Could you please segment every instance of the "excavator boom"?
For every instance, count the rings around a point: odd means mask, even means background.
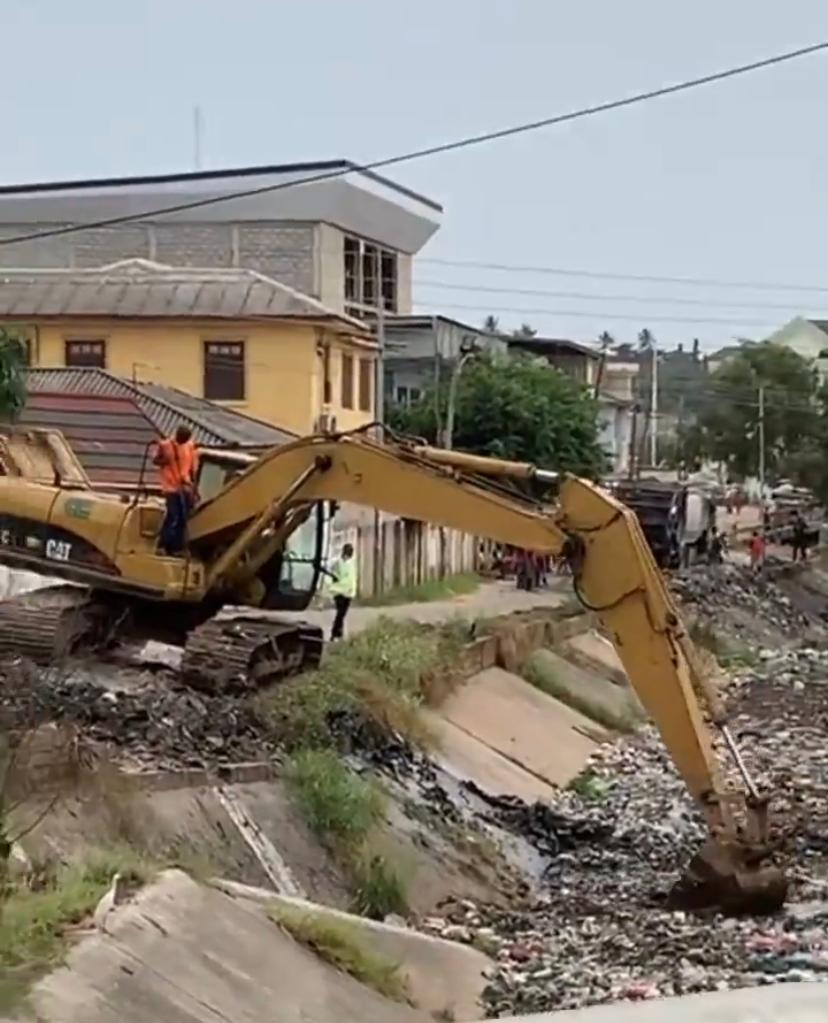
[[[95,587],[117,591],[132,586],[138,593],[185,606],[256,603],[252,595],[263,590],[257,574],[284,547],[293,529],[322,501],[359,504],[411,519],[429,522],[537,552],[567,557],[578,597],[599,618],[617,650],[632,685],[657,728],[689,792],[704,813],[710,837],[682,885],[684,895],[700,904],[712,902],[728,909],[776,909],[785,898],[786,883],[779,872],[761,867],[767,856],[767,801],[760,797],[723,722],[722,712],[634,514],[603,490],[579,478],[557,476],[536,467],[402,443],[379,444],[361,434],[309,437],[266,453],[197,507],[189,520],[187,557],[172,560],[157,553],[146,509],[138,503],[116,514],[110,498],[84,490],[83,522],[71,521],[79,512],[78,493],[0,477],[0,520],[15,500],[26,502],[30,518],[38,508],[50,524],[82,530],[85,543],[107,544],[108,573],[96,576]],[[555,505],[536,503],[517,490],[491,484],[490,477],[560,484]],[[732,754],[743,785],[734,789],[725,784],[713,740],[715,731]],[[15,562],[0,542],[0,561]],[[71,554],[62,573],[72,579]],[[77,578],[88,582],[89,568],[84,567]]]

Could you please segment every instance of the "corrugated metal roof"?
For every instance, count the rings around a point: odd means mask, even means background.
[[[37,391],[30,393],[17,425],[61,430],[94,486],[112,484],[135,486],[142,480],[149,486],[154,486],[156,473],[146,453],[149,443],[159,437],[159,432],[134,399],[126,396]]]
[[[183,424],[190,426],[197,444],[213,447],[242,447],[261,448],[282,445],[297,438],[293,433],[176,389],[158,384],[133,383],[99,368],[75,367],[31,368],[27,374],[27,384],[30,396],[43,392],[108,397],[125,398],[133,402],[159,433],[167,435]]]
[[[296,318],[328,321],[343,330],[369,338],[371,333],[361,321],[334,311],[315,299],[255,271],[241,268],[197,268],[173,267],[141,259],[130,259],[103,267],[86,269],[12,269],[0,271],[0,317],[72,316],[126,318],[157,317],[172,318],[273,319]]]

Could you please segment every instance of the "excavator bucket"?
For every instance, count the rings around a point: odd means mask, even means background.
[[[777,912],[784,904],[788,889],[788,880],[780,869],[768,863],[767,856],[758,850],[726,843],[715,838],[709,838],[691,862],[684,876],[673,888],[670,901],[677,907],[692,910],[716,909],[726,915],[767,915]]]

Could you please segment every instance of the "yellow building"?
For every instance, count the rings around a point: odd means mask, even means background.
[[[229,407],[302,435],[322,429],[349,430],[374,419],[377,347],[367,327],[358,320],[332,311],[316,300],[253,271],[236,268],[205,269],[179,268],[136,259],[94,269],[3,270],[0,280],[0,324],[25,341],[29,365],[40,367],[99,367],[126,379],[164,384]]]

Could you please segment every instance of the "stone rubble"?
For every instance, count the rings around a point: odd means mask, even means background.
[[[731,668],[725,691],[730,727],[751,772],[772,792],[780,851],[794,866],[791,901],[782,913],[770,918],[693,915],[670,908],[666,897],[706,835],[703,824],[653,727],[599,749],[579,781],[548,804],[528,805],[515,798],[494,798],[471,785],[453,786],[428,758],[347,714],[334,724],[352,754],[370,769],[382,771],[437,820],[460,826],[472,819],[494,836],[510,836],[532,850],[537,864],[508,910],[464,901],[446,904],[438,915],[418,923],[428,932],[472,945],[491,955],[495,963],[485,992],[485,1009],[491,1017],[578,1007],[620,999],[641,1000],[659,996],[801,980],[828,980],[828,627],[811,608],[807,614],[773,578],[754,579],[746,568],[730,564],[681,574],[672,581],[683,605],[728,637],[736,636],[741,654]],[[91,738],[117,746],[138,762],[156,767],[205,766],[277,755],[273,740],[248,704],[231,696],[208,696],[175,686],[165,675],[149,675],[118,692],[82,672],[55,677],[35,672],[22,686],[13,673],[0,682],[0,705],[23,721],[57,716],[79,723]]]
[[[700,604],[715,619],[719,610],[738,617],[740,641],[748,643],[757,655],[737,670],[724,690],[731,716],[729,722],[751,772],[770,789],[782,854],[792,866],[792,889],[788,905],[777,916],[729,918],[716,914],[694,915],[670,908],[666,897],[706,831],[653,727],[597,751],[575,790],[560,791],[552,806],[529,807],[514,799],[484,799],[490,819],[526,835],[544,855],[547,869],[533,898],[509,911],[465,902],[445,905],[441,916],[423,921],[427,931],[479,947],[497,961],[484,994],[487,1014],[492,1017],[579,1007],[623,999],[633,1000],[783,982],[828,980],[828,749],[825,741],[828,710],[828,651],[819,645],[795,646],[806,628],[813,634],[814,617],[802,614],[773,580],[758,580],[736,566],[724,566],[724,572],[687,573],[675,585],[683,602]],[[768,635],[782,636],[790,646],[756,647]],[[732,779],[737,776],[719,740],[715,743]]]

